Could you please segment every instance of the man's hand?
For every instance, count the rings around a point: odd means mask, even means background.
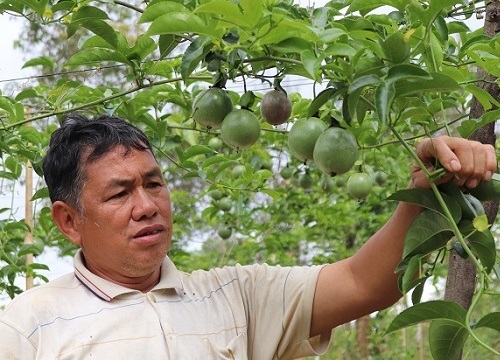
[[[459,186],[465,186],[469,188],[473,188],[482,180],[486,181],[491,180],[492,174],[496,171],[497,165],[495,150],[491,145],[456,137],[441,136],[434,138],[427,138],[421,141],[417,147],[417,155],[431,172],[435,169],[436,160],[447,172],[436,181],[438,183],[443,183],[451,180]],[[418,164],[412,165],[412,185],[415,187],[429,187],[428,181],[424,173]]]

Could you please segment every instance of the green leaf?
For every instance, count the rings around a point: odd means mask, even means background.
[[[318,38],[325,43],[331,43],[338,39],[339,38],[344,35],[346,35],[346,31],[344,29],[338,28],[326,28],[328,29],[321,28],[319,32],[318,33]],[[353,49],[352,47],[346,48],[348,47],[345,48],[350,54]],[[332,44],[335,45],[339,45],[343,43],[338,43],[336,44]]]
[[[295,38],[300,37],[311,40],[311,39],[316,38],[310,29],[305,23],[296,21],[289,19],[284,18],[275,26],[270,29],[262,29],[267,32],[255,43],[260,46],[274,44],[279,43],[289,38]]]
[[[159,35],[158,45],[160,52],[160,59],[163,59],[171,53],[173,49],[175,49],[179,43],[176,41],[176,37],[174,35],[170,34]]]
[[[483,327],[489,328],[500,332],[500,312],[493,312],[486,315],[482,318],[474,325],[474,329],[475,329]]]
[[[38,263],[32,263],[34,264],[31,264],[28,266],[32,269],[43,270],[50,270],[48,266],[44,264]]]
[[[376,110],[380,120],[384,124],[388,124],[390,119],[389,120],[389,115],[391,108],[393,102],[396,94],[394,83],[390,82],[381,82],[376,90],[375,97],[375,104]]]
[[[459,222],[459,230],[466,236],[470,244],[471,250],[476,254],[488,273],[490,273],[495,265],[496,261],[496,249],[495,240],[490,230],[482,232],[476,231],[472,221],[468,219],[465,219]]]
[[[460,33],[470,33],[471,31],[469,27],[465,23],[458,21],[451,21],[447,23],[448,31],[451,36],[451,34]]]
[[[313,100],[310,105],[307,113],[307,117],[310,117],[315,116],[323,105],[333,99],[337,94],[345,88],[342,87],[338,88],[330,87],[320,92]]]
[[[131,65],[131,62],[123,55],[113,50],[109,49],[88,49],[77,53],[73,56],[64,64],[66,67],[91,66],[97,66],[106,61],[115,62]]]
[[[32,244],[24,244],[19,250],[17,255],[20,257],[28,254],[39,255],[40,253],[40,251],[38,247]]]
[[[194,161],[188,160],[186,160],[181,163],[181,166],[186,169],[190,169],[198,171],[199,169],[198,163]]]
[[[203,169],[213,165],[227,160],[226,156],[221,154],[216,154],[218,155],[212,156],[202,162],[201,167]]]
[[[402,12],[405,10],[406,5],[406,1],[402,0],[353,0],[350,5],[347,12],[350,13],[357,11],[362,11],[360,10],[369,11],[384,6],[391,6],[397,9]]]
[[[200,173],[200,171],[192,171],[188,172],[182,176],[182,179],[199,178],[201,178]]]
[[[403,259],[417,254],[427,254],[445,246],[448,241],[453,235],[453,230],[448,219],[442,215],[434,211],[424,210],[416,217],[410,226],[405,238],[405,244],[403,254]]]
[[[386,334],[426,321],[437,319],[447,319],[459,325],[464,323],[466,315],[466,310],[456,303],[448,301],[438,300],[433,300],[417,304],[404,310],[394,318],[386,331]]]
[[[81,6],[72,16],[71,21],[74,25],[75,23],[81,26],[80,22],[84,22],[96,20],[105,20],[109,19],[108,14],[104,11],[98,8],[91,6]]]
[[[439,40],[443,42],[447,41],[448,39],[449,34],[447,25],[445,20],[443,16],[439,15],[440,16],[437,16],[434,22],[434,26],[436,31],[436,33],[439,37]]]
[[[145,57],[151,53],[156,49],[156,44],[154,40],[145,34],[141,34],[136,40],[135,44],[133,46],[127,54],[127,59],[134,59],[140,61],[144,60]]]
[[[281,196],[281,194],[277,191],[270,189],[261,189],[260,192],[268,195],[274,200],[278,200]]]
[[[463,346],[469,335],[468,331],[464,325],[447,319],[437,319],[432,321],[429,330],[429,343],[432,356],[434,360],[453,360],[463,347]]]
[[[212,46],[212,42],[208,36],[200,36],[190,43],[190,44],[184,53],[182,57],[181,70],[181,74],[185,82],[189,76],[195,70],[199,63],[203,60],[210,50]]]
[[[166,13],[155,19],[150,26],[148,30],[148,35],[178,34],[189,33],[189,34],[194,33],[207,35],[217,37],[219,35],[216,30],[207,26],[200,17],[190,13]]]
[[[20,101],[28,99],[36,98],[40,98],[42,97],[35,88],[25,88],[25,89],[21,91],[16,95],[15,99],[16,101]]]
[[[419,282],[414,280],[416,274],[420,268],[421,264],[421,256],[415,256],[410,259],[402,277],[401,290],[404,293],[408,293],[408,291],[412,289]]]
[[[416,86],[415,82],[398,82],[396,85],[396,96],[400,97],[422,92],[428,92],[432,91],[441,92],[449,92],[461,89],[456,80],[444,74],[438,73],[431,73],[432,79],[428,80],[423,79],[418,82],[418,86]]]
[[[414,288],[411,295],[412,304],[414,305],[420,303],[423,293],[425,286],[425,284],[426,280],[430,277],[424,277],[420,279],[419,279],[417,284]]]
[[[19,127],[19,134],[24,142],[27,143],[31,143],[37,145],[43,144],[42,143],[42,133],[37,128],[29,126],[23,126]]]
[[[2,109],[9,114],[9,120],[13,122],[14,121],[15,121],[17,117],[16,114],[16,109],[10,98],[0,96],[0,109]],[[2,113],[0,110],[0,114]]]
[[[49,194],[48,189],[47,187],[43,187],[35,192],[30,200],[33,201],[40,199],[44,199],[49,198]]]
[[[479,87],[473,84],[468,84],[464,86],[464,89],[470,93],[480,102],[486,112],[492,108],[492,105],[495,105],[496,107],[500,107],[500,103],[488,92],[482,88]]]
[[[44,13],[48,3],[48,0],[21,0],[20,3],[21,3],[29,8],[34,10],[38,15],[42,16]],[[17,2],[13,1],[7,1],[6,3],[10,5],[13,5]],[[24,14],[26,13],[24,12],[20,12]],[[10,8],[7,10],[11,10]]]
[[[325,49],[323,50],[322,54],[321,54],[323,58],[326,57],[341,57],[350,58],[354,57],[357,52],[354,48],[346,44],[340,43],[335,43],[331,45],[330,45]]]
[[[225,22],[229,23],[236,24],[243,27],[250,27],[252,23],[250,18],[249,18],[243,14],[242,9],[235,3],[225,0],[213,0],[197,7],[194,12],[195,14],[204,13],[214,14],[215,15]]]
[[[252,27],[254,27],[262,17],[264,13],[265,8],[263,0],[239,0],[238,4],[242,8],[245,19],[246,17],[246,22]],[[225,6],[227,6],[227,2],[226,4]]]
[[[348,95],[349,94],[359,89],[361,89],[367,86],[376,84],[380,82],[380,78],[378,75],[372,74],[368,74],[370,75],[365,75],[354,79],[354,80],[347,90]]]
[[[301,60],[303,64],[304,67],[308,73],[311,79],[316,80],[318,80],[318,76],[319,76],[318,72],[320,63],[319,63],[318,59],[313,51],[309,50],[305,50],[301,52]]]
[[[36,58],[31,59],[24,63],[25,64],[21,67],[24,69],[25,68],[37,66],[42,66],[44,69],[53,70],[55,66],[54,61],[50,58],[46,56],[41,56]]]
[[[476,119],[470,119],[462,121],[456,129],[463,138],[467,138],[475,132],[476,130],[485,125],[497,121],[500,117],[500,110],[492,110],[484,114],[480,117]]]
[[[138,23],[143,23],[152,22],[161,16],[165,14],[178,13],[188,13],[191,11],[183,5],[179,3],[172,1],[158,1],[156,2],[151,2],[146,8],[139,19]]]
[[[389,69],[387,74],[386,81],[391,82],[408,79],[432,79],[431,74],[419,67],[415,65],[403,64],[399,64],[393,66]]]
[[[298,37],[290,37],[274,45],[273,49],[276,51],[287,54],[291,53],[295,53],[300,54],[304,49],[308,49],[309,51],[313,51],[313,44],[310,42]]]
[[[81,26],[85,28],[104,39],[106,41],[111,45],[116,48],[118,43],[118,38],[116,33],[112,27],[103,20],[92,19],[88,20],[82,22]]]
[[[443,61],[444,56],[444,52],[441,44],[438,38],[431,31],[430,36],[430,41],[428,46],[424,54],[426,61],[427,66],[431,71],[436,72],[440,71]]]
[[[442,0],[438,1],[433,1],[429,2],[429,6],[428,11],[432,17],[434,17],[443,11],[457,4],[462,4],[460,5],[468,6],[468,1],[464,0]]]
[[[194,145],[190,147],[182,154],[182,159],[181,157],[182,162],[184,162],[189,159],[193,157],[198,155],[209,154],[214,154],[215,150],[210,147],[203,145]]]

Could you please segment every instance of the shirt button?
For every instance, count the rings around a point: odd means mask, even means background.
[[[147,296],[150,301],[154,303],[156,303],[156,298],[154,294],[152,293],[148,293]]]

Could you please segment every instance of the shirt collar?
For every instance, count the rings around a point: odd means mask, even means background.
[[[116,297],[127,293],[140,292],[114,283],[98,276],[89,271],[84,264],[83,254],[80,248],[77,252],[74,258],[74,273],[77,279],[95,295],[106,301],[111,301]],[[167,289],[181,289],[183,288],[180,275],[177,269],[171,260],[166,256],[161,266],[160,282],[150,291],[153,291]]]

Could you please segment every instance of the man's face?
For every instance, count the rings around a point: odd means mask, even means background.
[[[172,218],[169,192],[159,167],[150,151],[141,151],[133,149],[126,155],[123,147],[118,146],[94,162],[84,165],[85,182],[81,194],[83,213],[79,215],[78,228],[78,239],[84,253],[87,268],[93,272],[112,281],[125,284],[133,280],[148,277],[158,271],[170,245],[172,230]]]

